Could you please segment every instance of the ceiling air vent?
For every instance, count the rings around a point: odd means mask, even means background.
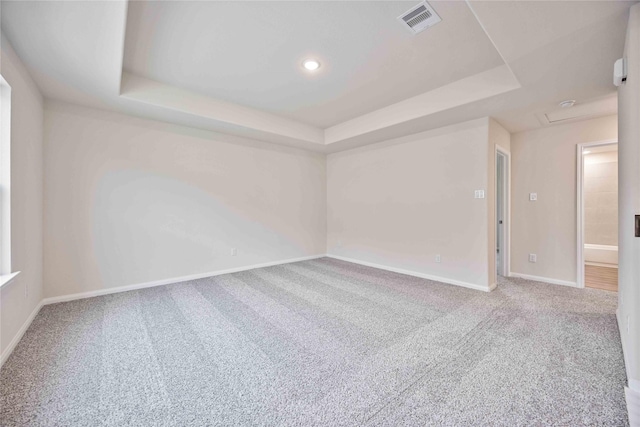
[[[399,17],[398,19],[411,33],[416,34],[442,21],[441,19],[437,14],[433,8],[425,1],[424,1],[411,9]]]

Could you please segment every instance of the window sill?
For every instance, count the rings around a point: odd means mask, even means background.
[[[20,274],[20,270],[16,272],[0,276],[0,288],[1,288],[7,285],[19,274]]]

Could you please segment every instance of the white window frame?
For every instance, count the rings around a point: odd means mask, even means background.
[[[4,78],[0,75],[0,287],[8,284],[19,272],[12,272],[11,255],[11,187],[10,183],[11,179],[11,171],[10,167],[11,159],[10,141],[11,137],[11,87]]]

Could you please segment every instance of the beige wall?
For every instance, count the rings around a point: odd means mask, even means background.
[[[488,212],[487,199],[474,199],[474,190],[488,190],[488,119],[481,119],[331,155],[327,157],[328,235],[328,252],[333,255],[409,271],[486,289],[489,285],[488,258]],[[441,263],[435,263],[435,254],[441,254]]]
[[[635,237],[634,228],[634,216],[640,214],[640,119],[640,46],[640,5],[636,5],[631,8],[625,47],[625,55],[628,60],[628,78],[626,84],[619,88],[619,124],[620,138],[618,146],[619,150],[619,314],[620,330],[624,346],[629,386],[634,392],[628,392],[628,406],[635,419],[631,419],[631,425],[640,425],[640,251],[640,238]],[[635,405],[630,404],[635,400]]]
[[[45,237],[44,251],[46,296],[50,297],[104,289],[326,253],[326,161],[323,155],[306,152],[118,114],[57,103],[46,103],[45,108]],[[231,248],[237,248],[238,256],[231,256]]]
[[[511,140],[512,168],[511,223],[511,272],[575,283],[577,274],[576,165],[576,144],[617,139],[617,116],[608,116],[600,118],[542,128],[513,134]],[[527,256],[531,253],[537,254],[537,263],[530,263]],[[529,201],[529,193],[537,193],[538,201]]]
[[[585,244],[591,244],[618,246],[618,155],[617,151],[584,154],[584,226]]]
[[[1,289],[0,304],[0,350],[3,354],[40,302],[43,294],[42,265],[42,250],[43,156],[42,152],[43,118],[43,99],[27,71],[7,41],[6,37],[2,33],[1,58],[1,73],[12,89],[11,109],[11,195],[12,271],[22,271],[19,276]]]

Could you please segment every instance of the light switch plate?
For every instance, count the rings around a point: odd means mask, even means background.
[[[484,190],[475,190],[474,197],[477,199],[483,199],[485,198],[485,194]]]
[[[537,193],[530,193],[530,201],[537,201]]]

